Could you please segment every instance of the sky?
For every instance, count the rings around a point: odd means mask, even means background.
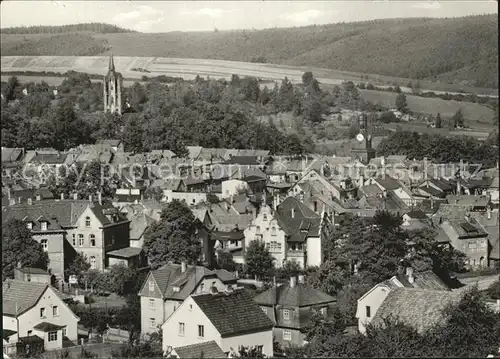
[[[397,1],[389,0],[367,1],[354,0],[350,1],[226,1],[136,1],[132,0],[112,1],[73,1],[3,0],[1,4],[1,27],[44,25],[59,25],[94,22],[101,22],[113,24],[133,30],[152,33],[176,31],[212,31],[216,28],[221,30],[304,26],[314,24],[322,24],[359,21],[386,18],[417,17],[456,17],[481,14],[497,14],[497,2],[489,0],[463,1],[446,0],[442,1]]]

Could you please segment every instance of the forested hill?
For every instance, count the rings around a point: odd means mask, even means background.
[[[498,15],[481,15],[468,17],[444,19],[417,18],[409,19],[392,19],[302,27],[259,30],[198,32],[175,32],[159,34],[129,33],[114,33],[104,34],[96,32],[91,35],[95,46],[84,46],[93,52],[87,55],[96,55],[96,48],[111,49],[116,56],[174,57],[214,59],[252,62],[263,62],[333,69],[416,79],[427,79],[480,87],[498,88]],[[1,52],[3,56],[14,55],[41,55],[46,53],[39,37],[49,35],[5,35],[7,30],[2,30]],[[81,54],[81,41],[74,41],[80,49],[64,46],[51,55],[68,55]],[[44,45],[56,49],[47,42],[61,40],[44,38]]]
[[[117,26],[103,23],[80,23],[82,24],[77,24],[58,26],[29,26],[4,28],[0,29],[2,34],[58,34],[72,32],[89,32],[105,34],[108,33],[129,33],[134,31],[126,29]]]

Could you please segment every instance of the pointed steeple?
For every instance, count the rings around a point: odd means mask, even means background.
[[[109,71],[113,71],[114,73],[115,69],[113,55],[114,54],[111,54],[109,60],[109,65],[108,67]]]

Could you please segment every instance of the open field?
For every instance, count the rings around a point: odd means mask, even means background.
[[[150,77],[162,75],[192,79],[198,75],[229,79],[234,72],[240,76],[252,76],[271,81],[280,81],[286,76],[293,83],[301,83],[301,76],[306,71],[312,71],[320,83],[325,86],[340,85],[343,81],[364,82],[371,82],[376,85],[382,85],[394,82],[408,84],[409,79],[398,78],[378,75],[368,75],[359,73],[318,68],[244,62],[185,58],[133,57],[115,57],[115,65],[125,78],[140,78],[144,75]],[[1,56],[1,71],[50,71],[63,73],[70,70],[103,75],[107,72],[108,56]],[[434,91],[457,91],[457,86],[420,81],[421,92]],[[480,88],[462,87],[461,90],[472,93],[498,96],[498,90]],[[141,68],[150,71],[150,73],[133,71],[134,68]],[[411,90],[403,85],[401,90],[409,92]]]
[[[486,106],[480,104],[467,102],[460,102],[452,100],[445,100],[437,98],[425,98],[411,95],[407,95],[407,101],[409,109],[413,112],[418,113],[422,113],[435,115],[439,113],[444,117],[452,117],[457,110],[461,108],[468,126],[482,126],[492,128],[493,126],[494,111]],[[362,98],[376,104],[380,104],[394,109],[397,93],[371,90],[360,90]]]
[[[489,136],[491,131],[488,129],[469,130],[467,129],[459,130],[444,128],[432,128],[422,124],[417,124],[405,122],[399,123],[380,124],[382,127],[388,130],[395,132],[398,126],[405,131],[417,132],[421,134],[438,134],[444,136],[468,136],[473,137],[480,140],[484,140]]]

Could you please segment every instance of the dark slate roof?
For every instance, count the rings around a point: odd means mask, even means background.
[[[215,272],[218,278],[224,283],[235,283],[237,282],[237,278],[231,273],[228,271],[224,269],[216,269]]]
[[[218,277],[219,273],[210,270],[202,266],[187,266],[186,272],[182,273],[180,264],[168,264],[158,269],[150,272],[150,276],[152,276],[156,282],[164,298],[180,300],[184,300],[192,294],[196,287],[203,278],[210,277]],[[146,282],[141,291],[140,295],[145,296],[150,296]],[[227,281],[231,273],[225,272],[222,278],[218,278],[222,281]],[[179,287],[180,291],[174,293],[173,287]]]
[[[407,288],[411,288],[431,290],[444,290],[449,291],[450,289],[433,271],[429,270],[424,272],[418,273],[414,273],[414,282],[410,283],[407,277],[402,275],[395,276],[396,278],[403,286]],[[391,281],[387,280],[386,282]]]
[[[19,268],[18,270],[24,273],[33,274],[40,274],[47,275],[50,273],[47,271],[42,269],[36,268],[32,268],[27,267],[23,268]]]
[[[436,324],[441,323],[445,318],[443,311],[449,304],[458,304],[461,298],[462,292],[436,290],[428,290],[409,288],[393,288],[390,292],[376,313],[371,323],[374,325],[383,325],[383,318],[392,317],[407,325],[411,326],[420,332],[422,332]]]
[[[34,306],[48,287],[47,283],[28,282],[24,281],[7,279],[7,280],[3,282],[2,291],[2,299],[3,315],[16,316],[16,302],[17,304],[17,314],[22,314]]]
[[[111,251],[106,253],[106,255],[111,256],[122,258],[130,258],[134,257],[139,256],[142,251],[142,249],[141,248],[131,247],[128,247],[124,248]]]
[[[279,225],[288,236],[298,238],[297,242],[303,240],[303,234],[317,236],[321,220],[319,215],[310,209],[294,197],[287,197],[278,207],[274,217],[277,219]],[[307,229],[308,229],[301,234],[301,229]],[[294,216],[292,219],[292,209],[294,209]]]
[[[282,285],[273,287],[255,297],[254,301],[260,305],[272,306],[276,305],[280,305],[298,307],[306,307],[336,302],[337,299],[313,288],[307,286],[301,283],[296,283],[295,287],[290,287],[290,282]]]
[[[240,240],[244,239],[244,231],[234,230],[232,231],[215,231],[211,232],[211,236],[213,240]]]
[[[383,194],[383,190],[379,189],[381,188],[375,184],[373,184],[371,185],[363,186],[359,188],[359,191],[366,196],[375,196]]]
[[[73,226],[89,205],[94,214],[104,226],[112,223],[103,212],[114,208],[107,205],[101,205],[96,202],[91,202],[84,200],[69,200],[34,202],[30,205],[19,204],[6,207],[3,211],[2,216],[2,221],[5,222],[10,219],[27,220],[34,221],[33,226],[33,231],[39,231],[41,226],[38,220],[42,216],[49,221],[48,226],[48,230],[61,230],[62,227],[66,228]],[[120,217],[119,220],[121,221],[126,219]]]
[[[63,325],[63,326],[47,322],[42,322],[40,323],[39,323],[32,328],[45,332],[47,332],[56,331],[65,327],[67,326]]]
[[[376,181],[379,184],[387,190],[394,190],[399,188],[402,187],[402,184],[397,180],[389,176],[385,176],[384,178],[377,178]]]
[[[32,158],[30,162],[33,163],[56,164],[63,164],[67,158],[67,154],[37,154]]]
[[[175,352],[180,359],[202,358],[212,358],[216,359],[221,358],[225,358],[226,356],[225,354],[215,341],[212,341],[174,348]]]
[[[269,330],[274,326],[272,321],[269,318],[244,290],[236,290],[233,292],[226,292],[195,295],[191,297],[200,308],[215,327],[222,337]]]
[[[257,156],[233,156],[228,160],[223,163],[224,164],[230,164],[249,165],[256,165],[254,166],[260,165],[260,163]]]
[[[17,333],[16,331],[6,329],[2,329],[2,333],[3,339],[7,340],[9,337]]]
[[[407,213],[405,214],[408,216],[413,219],[429,219],[429,217],[423,212],[419,210],[414,210]]]

